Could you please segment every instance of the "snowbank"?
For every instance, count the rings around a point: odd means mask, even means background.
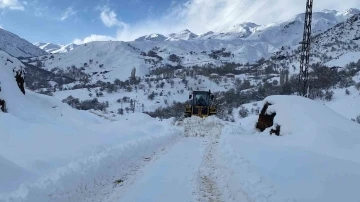
[[[101,118],[89,112],[76,110],[56,99],[45,95],[40,95],[27,90],[24,96],[17,85],[12,70],[17,68],[21,69],[22,65],[18,60],[0,51],[0,77],[1,87],[0,98],[6,101],[7,113],[0,112],[0,199],[6,199],[9,194],[20,200],[30,199],[36,195],[41,195],[39,199],[47,201],[41,193],[49,194],[51,188],[81,186],[73,181],[66,181],[70,178],[80,178],[86,175],[93,177],[104,172],[109,165],[116,163],[122,155],[128,163],[116,168],[123,168],[131,163],[129,159],[137,155],[144,155],[144,152],[152,152],[161,144],[165,144],[167,140],[174,137],[174,132],[171,132],[171,119],[160,121],[143,114],[137,113],[122,117],[116,122],[111,122]],[[42,177],[34,185],[33,181],[38,177]],[[98,161],[102,161],[103,167],[98,167]],[[80,168],[85,173],[78,173]],[[81,178],[76,182],[83,182]],[[51,184],[47,184],[50,178]],[[10,194],[14,190],[18,191]],[[63,178],[59,180],[52,180]]]
[[[354,150],[360,152],[360,125],[350,121],[344,117],[325,106],[312,100],[297,96],[270,96],[264,100],[272,104],[267,111],[268,115],[276,111],[276,115],[274,119],[274,125],[281,125],[281,135],[291,135],[293,139],[290,145],[304,147],[308,149],[330,155],[348,159],[360,161],[360,159],[354,154]],[[264,132],[268,134],[270,129],[268,129]]]
[[[0,183],[0,190],[5,191],[10,191],[17,188],[19,184],[24,183],[25,180],[29,180],[35,178],[35,175],[24,169],[7,159],[6,159],[0,155],[0,178],[2,182],[2,183]],[[7,182],[5,183],[4,184],[3,182]]]
[[[343,201],[354,202],[359,200],[357,188],[360,184],[360,160],[359,156],[360,150],[360,126],[333,111],[322,104],[305,98],[294,96],[270,96],[264,100],[274,104],[269,107],[269,113],[273,112],[277,113],[274,119],[275,123],[281,125],[281,136],[269,136],[269,129],[261,133],[255,130],[255,126],[258,116],[252,116],[242,119],[237,123],[231,124],[224,128],[220,143],[221,152],[219,158],[234,171],[228,178],[240,185],[243,192],[247,193],[248,200],[259,201],[281,201],[332,202]]]

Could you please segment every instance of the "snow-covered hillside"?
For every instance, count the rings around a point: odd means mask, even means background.
[[[289,20],[283,22],[266,25],[259,27],[249,36],[248,40],[258,40],[266,42],[271,44],[279,48],[283,46],[287,46],[294,47],[298,46],[300,41],[302,40],[303,34],[305,14],[300,14]],[[343,22],[354,15],[359,14],[360,10],[356,9],[348,9],[350,10],[343,11],[325,10],[321,12],[314,12],[312,18],[312,34],[314,35],[322,33],[328,29],[333,27],[339,23]]]
[[[39,47],[41,49],[47,52],[48,53],[65,53],[70,51],[79,46],[77,45],[72,43],[65,45],[60,45],[51,43],[47,43],[37,42],[38,43],[34,43],[34,45]]]
[[[310,50],[311,52],[310,63],[311,65],[319,63],[321,65],[325,65],[329,67],[338,67],[342,68],[351,62],[357,62],[360,58],[357,53],[360,52],[360,32],[359,28],[360,18],[360,13],[358,13],[344,21],[325,31],[316,35],[312,35],[312,41]],[[290,74],[295,74],[299,72],[301,51],[300,47],[296,48],[288,46],[274,53],[269,60],[265,62],[262,66],[264,69],[268,66],[276,67],[277,66],[290,71]]]
[[[340,58],[341,56],[350,52],[355,52],[360,51],[360,32],[359,28],[360,24],[360,13],[350,18],[344,22],[337,25],[333,28],[328,30],[322,34],[314,37],[314,42],[312,46],[314,50],[313,52],[318,55],[323,54],[327,55],[329,61],[336,62],[333,60],[350,59],[348,58]],[[353,62],[358,58],[354,58],[355,60],[348,60],[348,62]]]
[[[37,56],[46,55],[47,53],[36,46],[14,34],[5,30],[0,28],[0,50],[2,50],[15,57],[33,57]]]
[[[254,62],[264,56],[269,56],[269,54],[277,49],[269,44],[258,42],[254,42],[239,40],[226,41],[218,40],[182,40],[178,41],[167,41],[157,42],[151,41],[142,42],[138,41],[132,42],[92,42],[81,46],[68,53],[54,55],[43,60],[45,69],[50,70],[57,68],[65,70],[69,67],[74,66],[78,68],[83,68],[85,73],[97,76],[97,80],[108,80],[112,81],[117,78],[123,80],[129,78],[132,69],[136,67],[138,76],[143,76],[148,73],[151,68],[163,67],[167,64],[189,66],[211,63],[220,64],[224,61],[229,62],[244,63],[249,61]],[[172,60],[169,55],[175,55]]]
[[[121,118],[118,122],[114,123],[87,111],[79,111],[74,109],[55,98],[48,96],[37,94],[28,90],[23,94],[16,83],[13,70],[21,70],[22,64],[16,59],[1,51],[0,52],[0,99],[6,101],[6,113],[0,112],[0,201],[7,200],[9,195],[12,191],[19,190],[11,194],[15,197],[29,197],[28,201],[33,201],[31,193],[41,187],[47,186],[48,179],[57,179],[69,172],[79,177],[79,173],[73,171],[73,164],[81,164],[85,163],[77,158],[83,157],[87,162],[102,156],[96,153],[101,151],[105,154],[116,154],[135,143],[140,144],[153,142],[154,145],[159,145],[160,140],[170,140],[175,138],[174,133],[168,132],[171,120],[160,122],[144,114],[135,114]],[[134,125],[141,121],[141,129],[126,127],[130,125]],[[150,152],[155,151],[156,146],[145,150]],[[132,155],[131,150],[124,155]],[[145,155],[142,151],[138,155]],[[96,162],[92,165],[96,168]],[[57,170],[60,166],[64,168]],[[72,165],[68,163],[74,161]],[[41,178],[48,175],[45,179]]]

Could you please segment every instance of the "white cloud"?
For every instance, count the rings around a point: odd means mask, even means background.
[[[98,8],[101,11],[100,18],[105,26],[110,27],[119,27],[115,39],[124,41],[133,40],[138,37],[152,33],[168,34],[172,32],[177,32],[186,29],[188,29],[198,34],[204,33],[208,31],[221,31],[233,25],[247,21],[254,22],[261,25],[279,21],[286,20],[296,15],[305,11],[305,1],[293,0],[271,0],[266,4],[268,0],[258,0],[253,4],[254,0],[190,0],[185,3],[179,4],[173,3],[171,7],[162,16],[155,19],[146,19],[137,23],[129,25],[119,20],[115,11],[109,9],[108,7]],[[320,11],[325,9],[344,10],[351,8],[360,8],[360,0],[347,0],[339,4],[337,0],[316,0],[314,3],[314,11]],[[259,11],[258,11],[263,5],[266,5]],[[231,13],[227,20],[226,18]]]
[[[22,3],[21,3],[17,0],[0,0],[0,9],[9,8],[11,10],[24,10],[24,7]]]
[[[108,27],[118,26],[119,27],[126,28],[127,26],[127,24],[117,19],[117,17],[116,13],[112,10],[111,10],[107,7],[102,7],[101,10],[100,17],[104,25]]]
[[[78,44],[82,44],[94,41],[108,41],[113,40],[113,41],[117,39],[114,38],[109,36],[99,35],[98,35],[93,34],[89,36],[84,38],[85,39],[75,39],[73,42],[73,43]]]
[[[61,21],[63,21],[70,17],[74,15],[76,15],[76,11],[74,11],[72,7],[68,7],[63,13],[60,18]]]

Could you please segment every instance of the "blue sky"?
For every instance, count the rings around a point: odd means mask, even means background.
[[[147,19],[155,19],[161,16],[171,6],[172,2],[168,0],[77,0],[39,0],[35,1],[31,0],[23,1],[14,1],[19,2],[20,8],[0,8],[0,26],[7,30],[12,32],[32,42],[46,41],[50,41],[54,43],[68,43],[77,38],[84,38],[93,33],[106,36],[114,36],[118,27],[107,27],[102,21],[100,16],[101,12],[105,7],[117,14],[118,19],[127,23],[132,24]]]
[[[263,24],[284,20],[304,11],[305,7],[305,1],[295,0],[192,0],[0,0],[0,27],[14,33],[31,42],[50,42],[59,44],[82,43],[99,40],[121,40],[128,41],[147,34],[156,33],[167,34],[187,29],[199,34],[209,31],[220,31],[235,24],[247,21]],[[347,0],[339,4],[337,0],[315,0],[314,5],[314,10],[332,9],[343,10],[350,8],[360,8],[360,0]]]

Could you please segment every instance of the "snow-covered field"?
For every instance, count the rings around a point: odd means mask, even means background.
[[[338,58],[330,61],[324,64],[327,66],[331,67],[335,66],[339,67],[343,67],[351,62],[356,62],[360,60],[360,52],[350,52],[342,55]]]

